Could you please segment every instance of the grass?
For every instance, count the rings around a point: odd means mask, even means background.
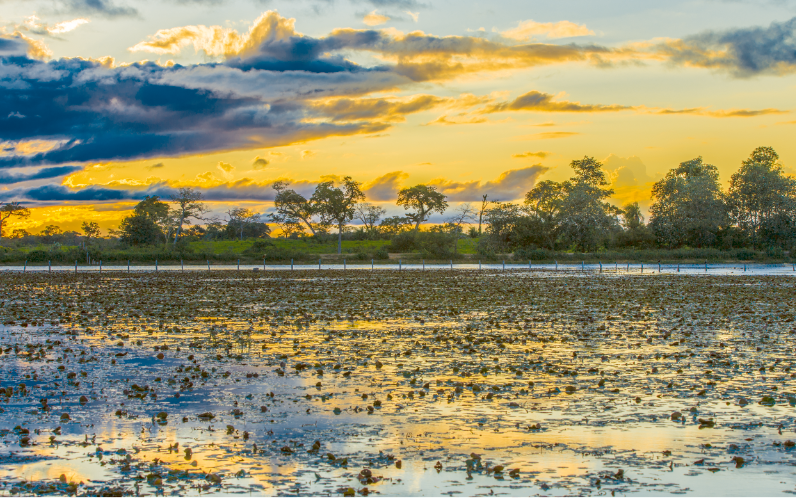
[[[278,249],[288,249],[309,254],[337,254],[337,242],[320,242],[312,240],[302,239],[295,240],[289,239],[272,239],[268,240]],[[192,242],[188,245],[194,252],[218,254],[227,253],[241,253],[253,245],[254,240],[232,241],[226,240],[224,241],[200,241]],[[344,241],[342,245],[342,253],[372,253],[389,244],[388,240]]]

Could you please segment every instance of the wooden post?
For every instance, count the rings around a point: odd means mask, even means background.
[[[127,269],[129,275],[130,272],[130,261],[128,258],[127,265]]]
[[[77,259],[75,262],[75,274],[77,274],[78,270],[77,263]]]
[[[602,261],[599,261],[600,271],[601,274],[603,271],[603,266],[601,262]]]
[[[344,257],[343,262],[344,266],[344,270],[346,270],[347,269],[346,265],[346,261]]]
[[[318,269],[321,270],[321,258],[319,258],[318,265]]]
[[[709,271],[708,270],[708,264],[706,259],[705,264],[705,272]]]
[[[661,272],[661,265],[660,260],[658,263],[659,273]]]
[[[240,259],[238,259],[237,262],[237,270],[240,270]]]
[[[555,261],[555,270],[558,271],[558,263],[559,262]]]
[[[640,266],[641,269],[640,270],[641,273],[643,273],[643,269],[644,269],[643,265],[643,261]]]
[[[422,263],[422,269],[425,270],[425,263],[423,258]]]
[[[371,264],[372,268],[370,269],[374,270],[374,259],[371,260]]]
[[[51,273],[52,272],[51,267],[51,261],[52,260],[48,261],[48,273]]]
[[[678,262],[677,269],[678,274],[680,271],[680,265]]]
[[[481,269],[481,260],[479,260],[479,272]]]
[[[100,260],[99,263],[99,272],[101,275],[102,269],[102,260]]]
[[[505,272],[505,260],[503,260],[502,264],[502,268]]]
[[[529,272],[532,268],[532,263],[529,259]]]
[[[294,262],[293,264],[293,259],[291,259],[291,270],[295,269],[293,267]]]
[[[155,266],[155,270],[157,274],[158,268],[158,260],[156,258]]]
[[[399,271],[401,271],[401,259],[399,259]]]
[[[582,261],[582,271],[585,271],[585,261]]]
[[[209,258],[208,260],[207,258],[207,268],[209,272],[210,269]]]
[[[452,260],[450,260],[450,268],[452,271],[453,267]]]
[[[26,273],[27,260],[25,260],[23,268],[23,273]]]

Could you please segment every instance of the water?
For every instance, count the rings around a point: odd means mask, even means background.
[[[270,272],[195,271],[165,275],[150,273],[3,273],[0,279],[0,387],[12,390],[0,397],[0,492],[183,494],[341,494],[348,489],[392,495],[522,495],[621,494],[768,495],[796,492],[793,472],[796,432],[794,279],[775,274],[671,275],[575,273],[584,278],[532,278],[574,273],[505,271],[500,267],[488,271]]]

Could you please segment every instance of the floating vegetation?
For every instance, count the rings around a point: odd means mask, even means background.
[[[795,279],[782,276],[585,275],[564,277],[552,272],[396,272],[230,273],[212,272],[177,274],[3,274],[0,287],[0,495],[284,494],[353,496],[466,494],[550,495],[638,493],[773,494],[796,491],[791,468],[796,462],[796,372],[793,360],[796,338]]]

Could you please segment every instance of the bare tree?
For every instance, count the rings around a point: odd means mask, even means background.
[[[171,202],[177,204],[173,210],[175,223],[174,238],[174,246],[182,233],[182,228],[184,224],[189,223],[190,218],[201,219],[202,215],[207,212],[206,206],[201,202],[202,198],[201,192],[189,187],[183,187],[178,190],[177,194],[170,197]]]
[[[453,228],[454,236],[454,254],[458,254],[458,241],[463,231],[462,225],[466,223],[475,221],[475,215],[476,213],[474,209],[469,203],[465,203],[456,208],[451,216],[448,220],[448,224]]]
[[[229,219],[229,223],[235,227],[235,231],[239,233],[240,240],[243,240],[244,227],[251,223],[257,223],[260,219],[260,215],[246,208],[236,208],[227,212]]]
[[[24,207],[18,202],[9,202],[0,206],[0,237],[2,237],[2,230],[5,221],[11,217],[28,218],[31,214],[29,209]]]
[[[356,205],[356,218],[362,221],[368,234],[373,235],[376,231],[377,224],[383,215],[386,214],[386,209],[369,203],[361,203]]]
[[[479,236],[482,232],[482,224],[484,216],[489,207],[490,204],[500,202],[496,200],[490,201],[487,200],[489,194],[484,194],[482,197],[482,201],[480,209],[478,213],[478,230]]]

